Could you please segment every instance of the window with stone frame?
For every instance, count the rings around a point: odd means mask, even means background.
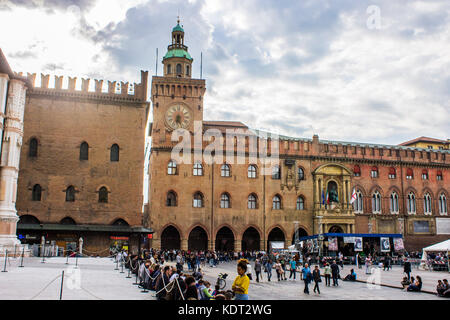
[[[272,179],[276,179],[277,180],[281,179],[281,170],[279,165],[275,165],[274,167],[273,165],[272,172]]]
[[[424,195],[424,214],[427,215],[431,215],[432,213],[432,199],[430,195],[428,193]]]
[[[248,209],[257,209],[257,196],[253,193],[248,196]]]
[[[166,200],[166,206],[170,207],[174,207],[177,206],[177,197],[175,193],[176,192],[170,191],[167,193]]]
[[[66,200],[64,201],[69,202],[74,202],[75,200],[75,188],[73,186],[69,186],[66,190]]]
[[[410,192],[407,196],[407,208],[408,214],[415,214],[416,212],[416,201],[415,196],[413,192]]]
[[[303,168],[299,167],[298,166],[298,171],[297,176],[298,174],[298,180],[304,180],[305,178],[304,172]]]
[[[254,165],[249,165],[248,168],[248,178],[252,178],[253,179],[257,177],[257,167]]]
[[[193,175],[196,176],[203,176],[203,168],[202,164],[197,162],[197,163],[194,164],[193,169]]]
[[[176,175],[177,173],[177,163],[173,160],[171,160],[168,164],[167,170],[167,174],[170,175]]]
[[[230,177],[231,175],[231,170],[230,165],[226,164],[223,164],[221,167],[221,176],[224,177]]]
[[[111,147],[110,154],[110,161],[113,162],[118,162],[119,160],[119,146],[117,144],[113,144]]]
[[[275,195],[272,200],[272,205],[273,203],[272,209],[276,210],[280,210],[281,208],[281,197],[279,195]]]
[[[108,192],[107,188],[103,186],[103,187],[100,188],[98,194],[98,202],[101,203],[108,203]]]
[[[298,196],[300,197],[297,197],[296,210],[304,210],[305,208],[305,201],[303,197],[302,196]]]
[[[441,215],[447,215],[448,212],[447,207],[447,201],[446,197],[444,193],[441,193],[439,197],[439,211]]]
[[[399,212],[399,208],[398,195],[396,192],[392,192],[390,196],[390,210],[391,214],[398,214]]]
[[[204,198],[202,193],[201,192],[197,192],[194,194],[193,201],[193,207],[196,208],[202,208],[204,206],[203,201]]]
[[[37,184],[33,186],[32,193],[32,201],[41,201],[42,191],[41,185]]]
[[[220,206],[222,208],[230,208],[231,206],[231,202],[230,197],[228,193],[224,193],[221,195],[221,199]]]
[[[89,146],[87,142],[82,142],[80,146],[80,151],[79,160],[88,160],[89,148]]]

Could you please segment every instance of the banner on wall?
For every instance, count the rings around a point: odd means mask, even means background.
[[[363,241],[362,237],[355,237],[354,240],[355,240],[354,245],[354,251],[363,251]]]
[[[343,237],[343,242],[346,243],[354,243],[355,241],[355,237]]]
[[[315,252],[315,253],[319,251],[318,239],[313,239],[313,252]]]
[[[331,251],[338,251],[338,248],[337,237],[329,237],[328,240],[329,244],[328,245],[328,250]]]
[[[399,251],[404,250],[404,246],[403,239],[401,238],[394,238],[394,247],[395,251]]]
[[[390,243],[389,238],[383,237],[381,237],[380,240],[380,244],[381,252],[390,252]]]
[[[313,243],[311,239],[307,240],[307,250],[309,253],[312,252],[313,248]]]

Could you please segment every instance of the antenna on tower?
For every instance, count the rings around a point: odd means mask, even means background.
[[[156,63],[155,61],[156,65],[156,69],[155,67],[156,72],[156,76],[158,76],[158,48],[156,48]]]
[[[202,79],[202,53],[201,51],[201,56],[200,71],[200,79]]]

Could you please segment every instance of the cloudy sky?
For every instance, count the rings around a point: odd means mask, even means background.
[[[203,78],[207,80],[204,120],[239,120],[252,127],[292,136],[310,138],[315,132],[321,139],[396,144],[422,135],[445,139],[450,138],[450,2],[445,0],[403,1],[381,0],[364,1],[344,0],[277,1],[271,0],[220,1],[204,0],[134,0],[124,1],[102,0],[0,0],[0,46],[15,71],[45,73],[126,81],[139,82],[140,70],[148,70],[151,75],[155,74],[155,49],[159,47],[159,60],[165,54],[178,13],[186,32],[185,41],[194,60],[193,76],[200,77],[200,53],[203,52]],[[162,69],[159,61],[159,75]]]

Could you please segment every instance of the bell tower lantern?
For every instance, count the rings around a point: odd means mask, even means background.
[[[172,43],[168,46],[168,50],[166,54],[163,58],[162,62],[164,66],[164,76],[166,77],[187,78],[191,78],[192,70],[192,65],[193,59],[188,52],[188,47],[184,45],[184,29],[180,25],[180,21],[178,18],[177,24],[172,31]]]

